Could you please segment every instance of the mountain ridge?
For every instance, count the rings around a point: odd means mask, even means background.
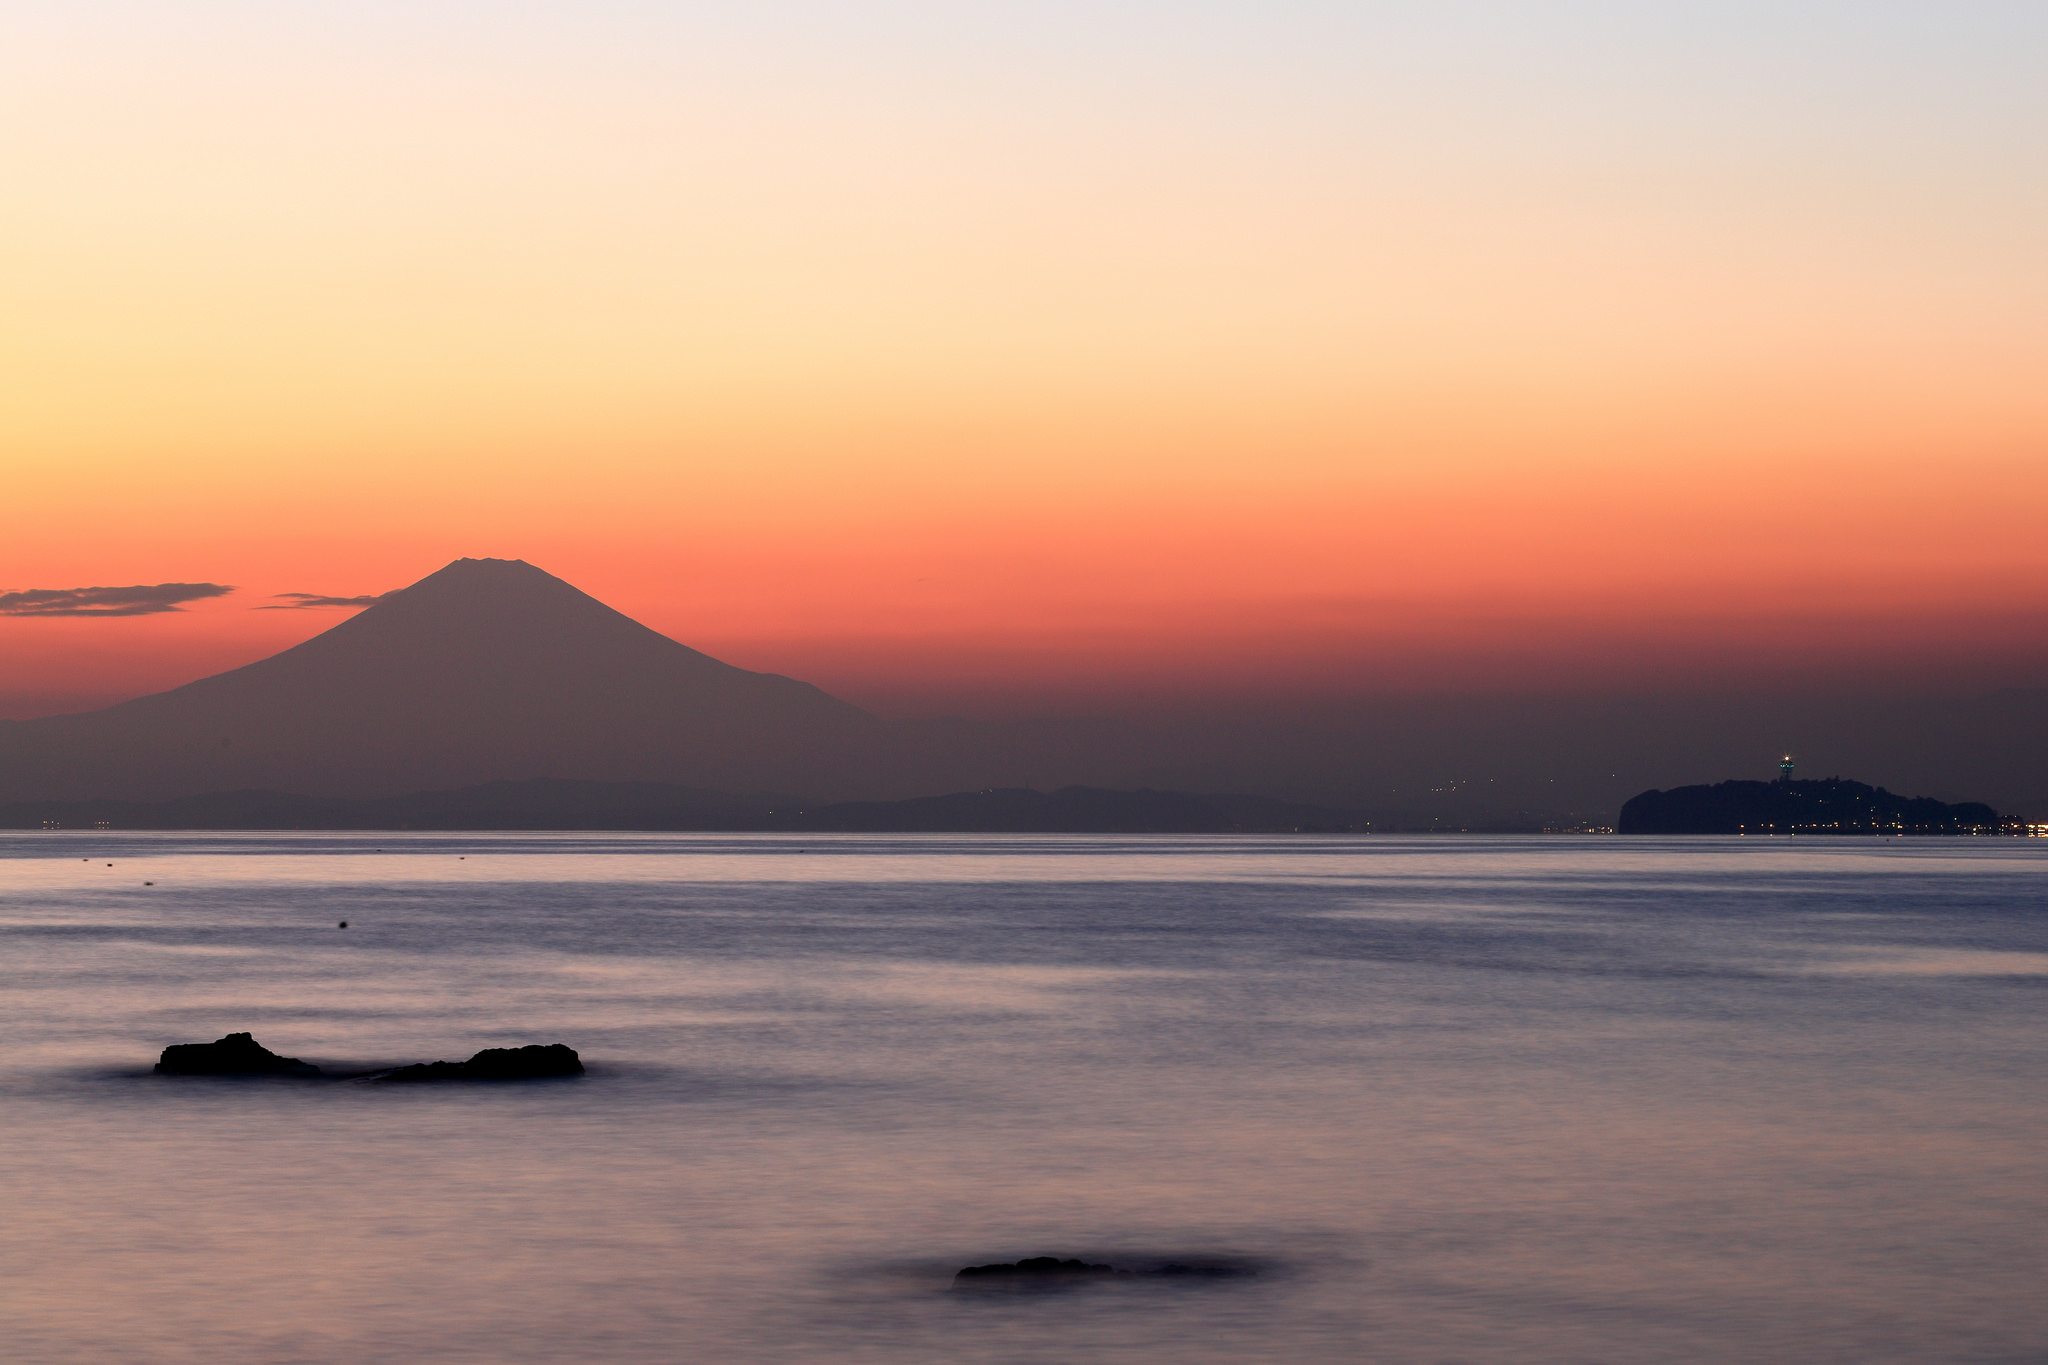
[[[159,799],[239,788],[280,788],[316,795],[363,796],[552,775],[608,780],[677,780],[715,787],[787,787],[844,795],[867,794],[861,771],[880,757],[882,726],[873,716],[805,682],[728,665],[650,629],[525,561],[462,558],[324,632],[266,659],[100,710],[0,725],[0,799]]]

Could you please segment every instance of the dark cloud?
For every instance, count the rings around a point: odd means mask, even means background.
[[[223,596],[236,590],[231,586],[206,583],[169,583],[120,587],[91,587],[68,589],[37,589],[0,593],[0,615],[32,617],[122,617],[181,611],[181,603]]]
[[[297,592],[274,594],[278,598],[289,600],[261,606],[255,609],[264,610],[295,610],[325,608],[356,608],[372,606],[381,599],[381,595],[367,595],[348,597],[334,596]]]

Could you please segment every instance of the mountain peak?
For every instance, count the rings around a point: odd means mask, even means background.
[[[523,572],[553,578],[523,559],[505,559],[486,557],[463,557],[452,561],[428,577],[437,578],[447,575],[497,574],[509,577]]]
[[[260,787],[314,794],[377,794],[542,777],[663,781],[740,790],[846,791],[872,756],[874,718],[806,683],[739,668],[686,647],[523,560],[464,557],[279,655],[101,712],[23,723],[0,748],[0,797],[169,795]]]
[[[411,592],[438,587],[493,585],[508,589],[523,586],[529,588],[555,584],[576,592],[572,585],[521,559],[475,558],[464,557],[452,561],[397,592]]]
[[[523,639],[533,639],[538,622],[551,619],[555,629],[566,629],[575,621],[578,629],[659,638],[674,649],[685,649],[537,566],[520,559],[461,558],[403,588],[390,592],[364,613],[307,645],[332,636],[349,641],[366,637],[369,633],[397,628],[401,621],[411,620],[434,632],[474,637],[479,631],[510,630]],[[688,650],[696,659],[712,660]],[[572,644],[564,637],[557,645]]]

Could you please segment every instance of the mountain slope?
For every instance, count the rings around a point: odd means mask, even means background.
[[[524,561],[462,559],[316,637],[269,659],[96,712],[0,725],[0,799],[160,798],[263,786],[313,795],[371,796],[508,779],[659,780],[738,790],[802,790],[826,795],[867,793],[861,774],[881,756],[883,727],[864,712],[800,681],[732,667],[661,635]]]

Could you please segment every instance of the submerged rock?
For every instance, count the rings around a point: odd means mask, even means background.
[[[319,1075],[319,1066],[273,1053],[255,1041],[249,1032],[230,1034],[213,1043],[171,1045],[163,1049],[160,1060],[154,1068],[157,1073],[185,1075],[247,1075],[266,1074]]]
[[[498,1048],[481,1050],[465,1062],[440,1061],[403,1067],[377,1078],[385,1082],[411,1083],[444,1081],[522,1079],[582,1074],[584,1070],[577,1052],[562,1043],[545,1045],[530,1045],[512,1049]]]
[[[1130,1273],[1105,1264],[1089,1264],[1078,1259],[1041,1256],[1014,1262],[965,1267],[957,1272],[954,1281],[955,1288],[1058,1288],[1120,1277],[1129,1277]]]
[[[1183,1283],[1248,1278],[1260,1274],[1257,1266],[1250,1262],[1203,1257],[1189,1262],[1180,1261],[1150,1262],[1136,1270],[1043,1255],[1018,1261],[966,1267],[956,1273],[952,1287],[961,1290],[1058,1290],[1111,1281],[1136,1284],[1167,1282]]]

